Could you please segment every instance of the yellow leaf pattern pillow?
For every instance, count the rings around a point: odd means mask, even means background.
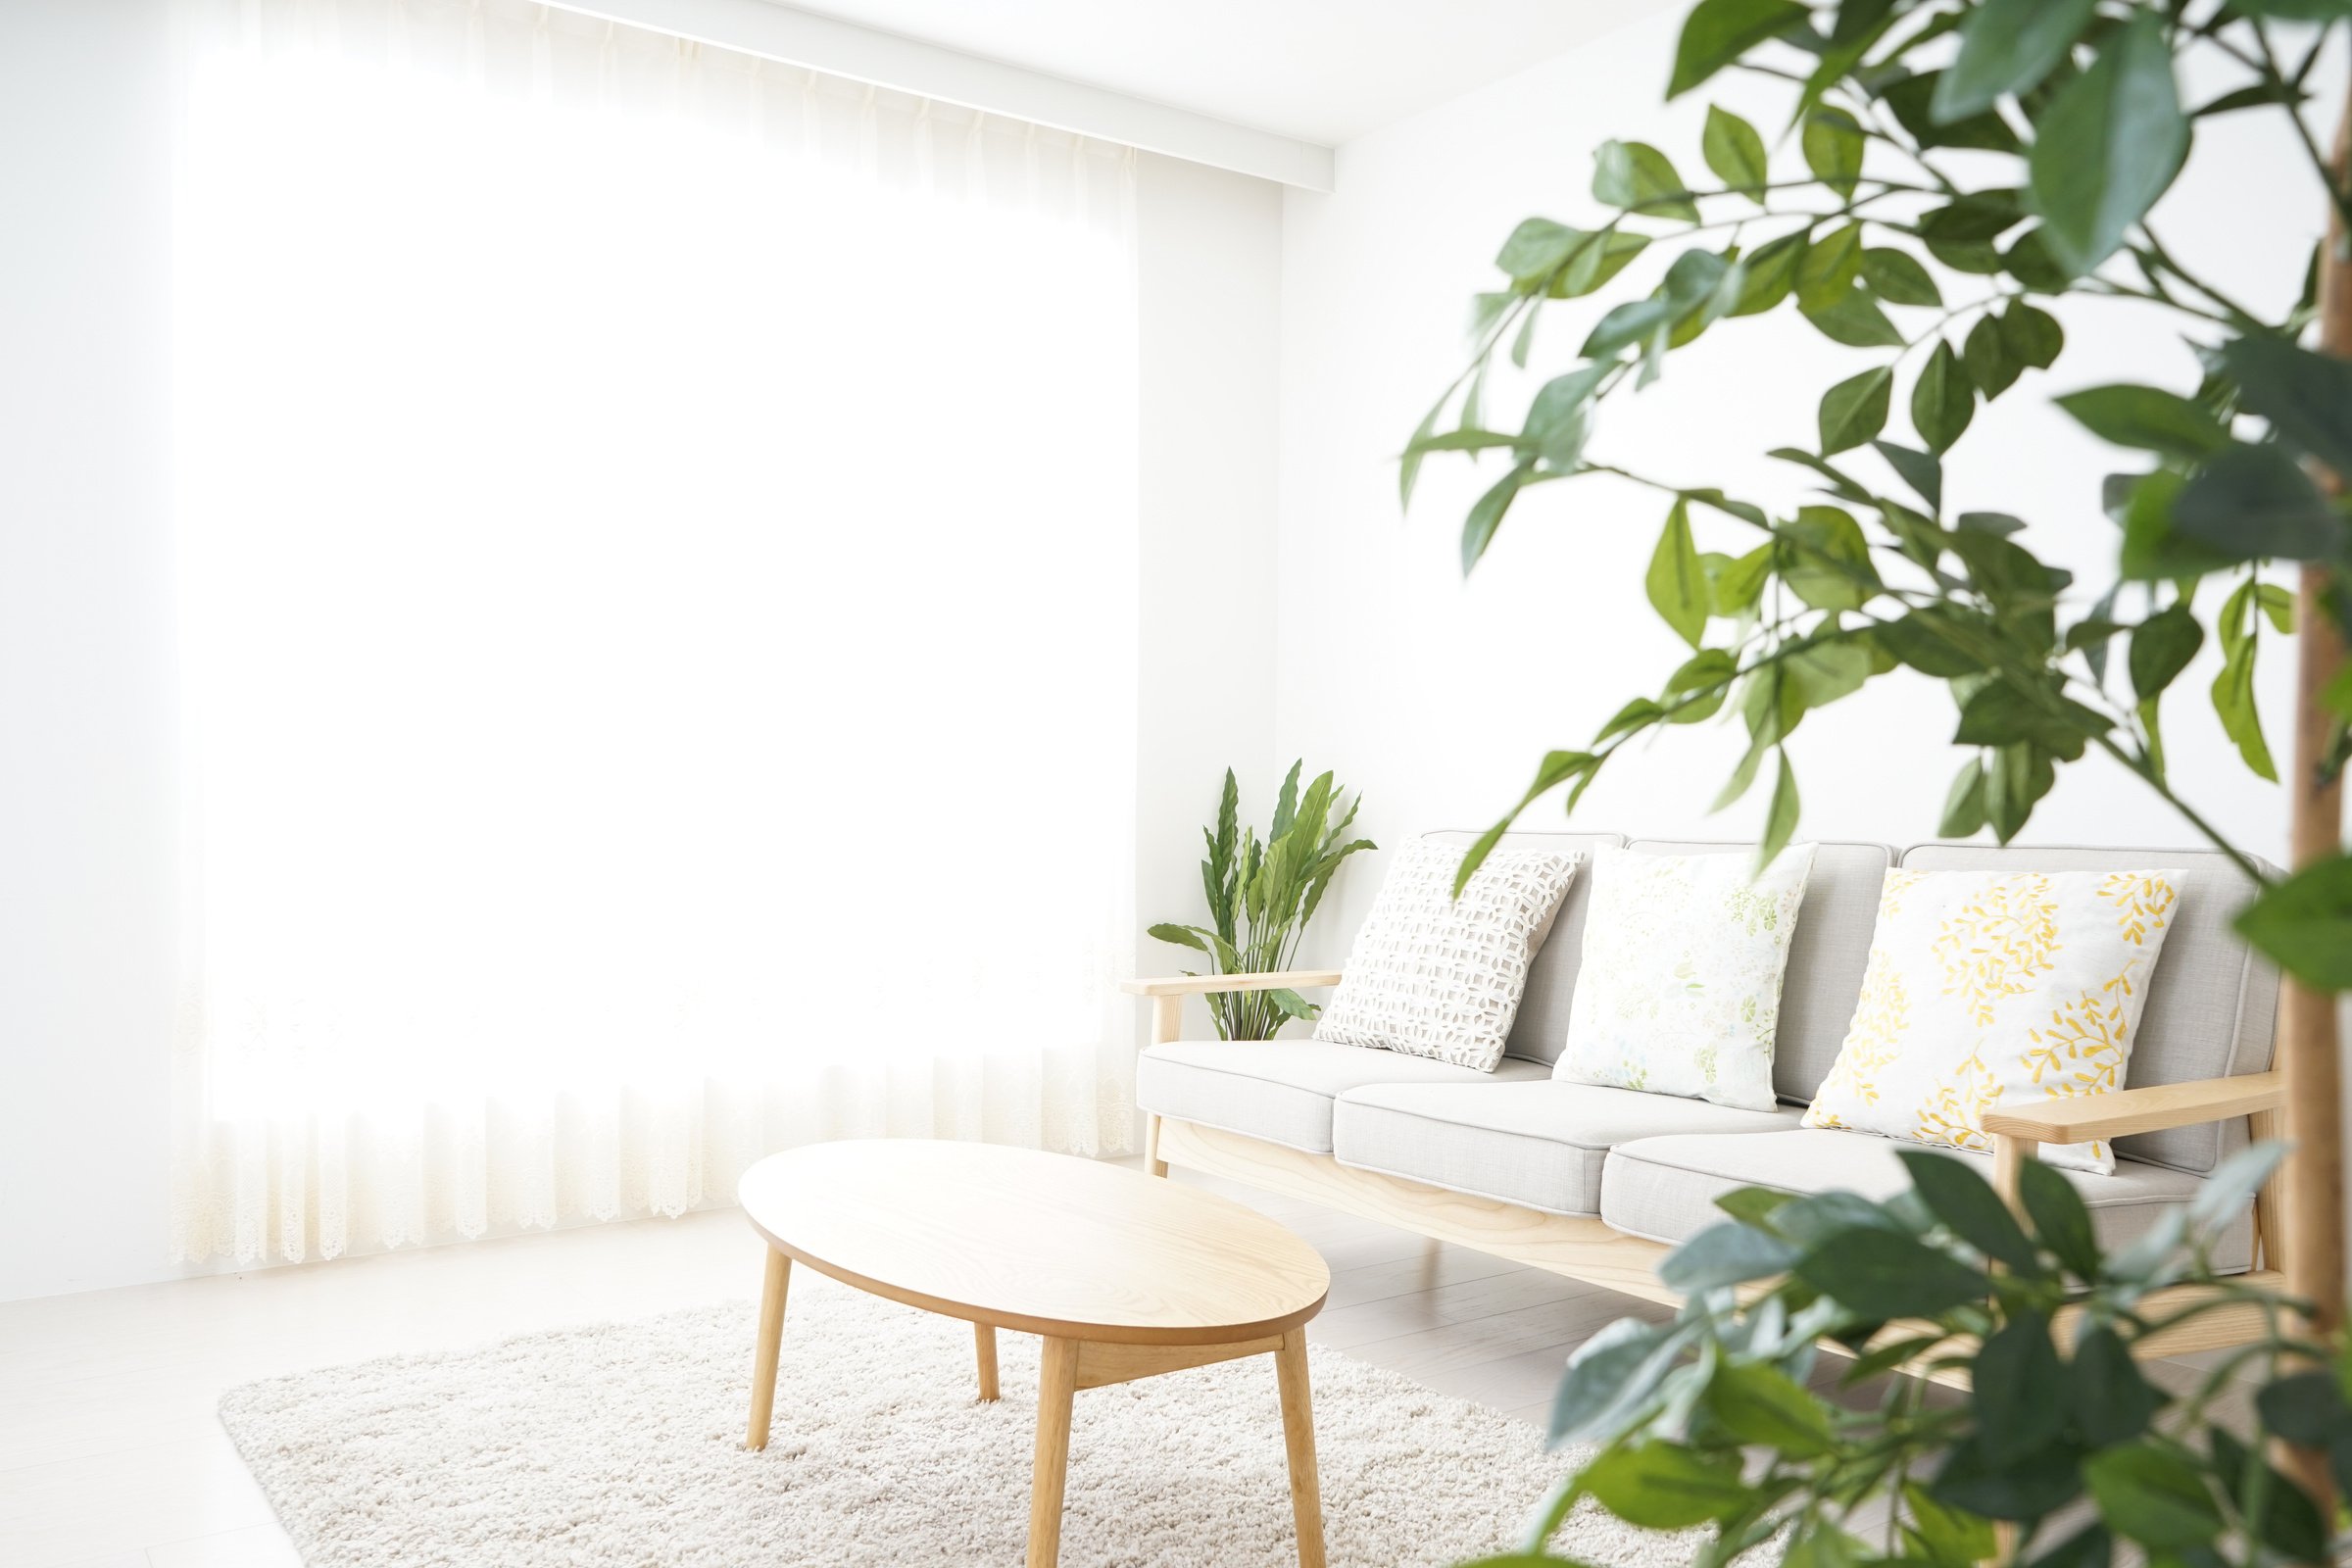
[[[1841,1051],[1804,1117],[1807,1127],[1842,1128],[1979,1152],[1991,1149],[1983,1117],[1998,1102],[2096,1094],[2123,1088],[2146,989],[2178,904],[2182,873],[2176,870],[2002,873],[1888,871],[1857,1008]],[[2114,1153],[2103,1141],[2041,1149],[2048,1163],[2104,1173],[2114,1170]]]

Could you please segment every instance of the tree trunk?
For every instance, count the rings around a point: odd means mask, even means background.
[[[2346,1293],[2344,1171],[2338,1000],[2288,979],[2282,989],[2277,1053],[2286,1080],[2285,1134],[2293,1148],[2284,1171],[2286,1290],[2312,1303],[2310,1328],[2324,1336],[2343,1327]],[[2323,599],[2328,568],[2308,564],[2301,569],[2298,598],[2297,680],[2292,767],[2288,776],[2291,860],[2297,869],[2340,853],[2342,833],[2341,780],[2322,778],[2330,724],[2321,694],[2345,662],[2344,641]],[[2352,360],[2352,263],[2343,222],[2331,204],[2328,242],[2320,264],[2320,349],[2329,355]],[[2329,1490],[2326,1454],[2309,1449],[2290,1452],[2288,1461],[2305,1488],[2323,1498]],[[2352,100],[2348,98],[2334,147],[2334,178],[2342,184],[2352,144]],[[2316,475],[2330,495],[2343,494],[2347,476],[2322,470]]]

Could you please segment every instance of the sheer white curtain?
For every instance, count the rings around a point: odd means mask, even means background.
[[[174,1246],[183,1257],[296,1258],[723,1201],[750,1159],[809,1138],[882,1133],[981,1138],[1092,1153],[1124,1149],[1129,1101],[1113,964],[1129,944],[1134,659],[1134,327],[1131,152],[509,0],[231,3],[189,12],[175,244],[180,611],[188,723],[189,984],[179,1050]]]

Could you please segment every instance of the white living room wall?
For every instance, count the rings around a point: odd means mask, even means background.
[[[1335,193],[1286,193],[1283,318],[1281,622],[1277,729],[1283,743],[1367,786],[1366,823],[1384,844],[1434,827],[1484,827],[1515,801],[1546,749],[1581,747],[1629,696],[1653,693],[1687,651],[1647,606],[1641,583],[1666,511],[1657,496],[1602,476],[1546,485],[1522,496],[1480,569],[1465,583],[1457,564],[1460,520],[1498,468],[1433,457],[1409,517],[1398,516],[1396,453],[1461,363],[1470,295],[1495,284],[1491,259],[1515,222],[1531,214],[1592,223],[1591,151],[1609,135],[1651,141],[1698,176],[1697,135],[1709,96],[1747,113],[1772,137],[1786,121],[1786,95],[1727,78],[1667,108],[1660,104],[1682,7],[1671,5],[1597,41],[1339,148]],[[1607,413],[1593,449],[1639,470],[1790,508],[1804,491],[1805,472],[1760,456],[1775,445],[1813,446],[1818,390],[1869,364],[1789,314],[1725,322],[1670,359],[1663,381]],[[2045,407],[2052,393],[2135,378],[2185,388],[2196,372],[2175,329],[2125,307],[2098,304],[2066,311],[2067,356],[1981,411],[1948,466],[1947,504],[2027,517],[2034,544],[2097,594],[2111,574],[2115,534],[2096,503],[2098,475],[2129,464]],[[1792,742],[1808,835],[1907,843],[1932,837],[1958,756],[1946,748],[1954,716],[1943,691],[1907,672],[1806,720]],[[2294,297],[2321,205],[2281,127],[2247,115],[2201,122],[2196,157],[2161,212],[2168,241],[2239,297],[2283,305]],[[1768,790],[1715,816],[1707,808],[1744,743],[1737,723],[1682,728],[1614,761],[1577,814],[1594,829],[1719,839],[1753,837]],[[2283,854],[2283,803],[2231,754],[2203,695],[2218,664],[2210,652],[2166,703],[2175,781],[2226,831],[2273,858]],[[2029,840],[2171,846],[2196,842],[2169,808],[2118,768],[2094,763],[2068,772],[2028,829]],[[1543,376],[1566,369],[1599,307],[1581,300],[1544,316],[1527,376],[1490,397],[1508,429]],[[1338,958],[1379,879],[1369,864],[1348,877],[1340,908],[1319,925],[1319,957]],[[2273,743],[2282,745],[2288,660],[2273,656],[2261,673]],[[1529,827],[1559,825],[1557,799],[1530,811]],[[1656,263],[1620,280],[1614,299],[1655,278]],[[1983,293],[1979,280],[1954,280],[1954,302]]]
[[[173,716],[169,608],[169,77],[164,0],[0,6],[0,211],[9,214],[10,239],[0,250],[0,1299],[157,1277],[165,1270],[169,1040],[172,1012]]]
[[[11,214],[10,244],[0,248],[0,1300],[173,1277],[167,1255],[169,1048],[173,1013],[175,812],[169,495],[170,79],[165,0],[31,0],[0,11],[0,210]],[[1281,199],[1272,183],[1146,154],[1137,189],[1141,354],[1141,735],[1138,748],[1139,921],[1181,915],[1193,876],[1188,853],[1219,769],[1236,760],[1260,794],[1272,744],[1273,534]]]

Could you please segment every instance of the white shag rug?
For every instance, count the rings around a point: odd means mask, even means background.
[[[794,1271],[770,1447],[742,1448],[757,1308],[750,1301],[516,1338],[472,1352],[394,1357],[248,1384],[223,1396],[220,1417],[310,1568],[796,1568],[800,1565],[1019,1564],[1025,1549],[1039,1341],[1001,1332],[1002,1401],[978,1402],[970,1326],[867,1297],[804,1270]],[[1060,1562],[1071,1568],[1277,1568],[1297,1561],[1272,1360],[1264,1355],[1077,1395]],[[1544,1451],[1536,1429],[1323,1348],[1310,1353],[1329,1558],[1335,1568],[1433,1568],[1515,1546],[1526,1518],[1569,1461]],[[1613,1568],[1682,1568],[1693,1544],[1627,1527],[1586,1505],[1556,1538],[1555,1549]]]

